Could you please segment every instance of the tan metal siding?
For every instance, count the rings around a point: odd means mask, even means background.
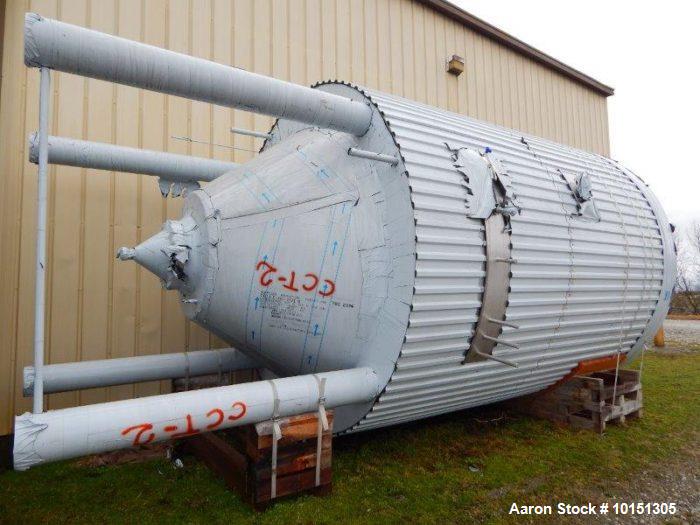
[[[26,0],[7,3],[0,113],[1,172],[0,179],[0,290],[0,435],[11,431],[12,415],[30,408],[30,403],[21,396],[22,368],[31,363],[32,345],[36,167],[26,161],[25,136],[37,126],[38,74],[23,65],[23,14],[29,11],[304,84],[330,78],[340,78],[607,155],[608,133],[605,97],[413,0]],[[182,317],[176,294],[162,292],[155,279],[135,265],[119,264],[113,257],[118,246],[135,244],[158,229],[165,218],[178,216],[181,200],[162,200],[154,178],[53,166],[50,171],[47,357],[52,362],[168,352],[219,345],[220,341]],[[243,162],[261,145],[257,139],[229,134],[229,126],[267,129],[270,118],[63,74],[53,74],[52,134]],[[121,387],[49,396],[48,408],[152,394],[168,386],[164,383]],[[453,53],[465,57],[466,72],[457,78],[445,72],[445,58]],[[174,139],[188,136],[205,144]]]

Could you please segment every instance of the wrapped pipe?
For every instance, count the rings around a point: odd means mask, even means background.
[[[361,137],[369,127],[372,112],[369,105],[340,96],[260,75],[224,65],[45,18],[33,13],[27,13],[25,20],[25,65],[33,67],[47,67],[56,70],[206,102],[300,122],[315,126],[348,132]]]
[[[45,394],[142,382],[195,376],[255,368],[260,365],[234,348],[153,355],[44,365],[43,371],[43,390]],[[32,396],[35,379],[35,367],[29,366],[24,368],[23,379],[23,392],[25,396]]]
[[[372,401],[381,389],[375,372],[368,368],[357,368],[311,375],[305,375],[205,389],[49,411],[41,414],[26,413],[15,418],[15,431],[13,455],[15,470],[25,470],[38,464],[189,436],[204,432],[251,424],[271,419],[276,406],[279,418],[317,410],[322,401],[327,408]],[[325,390],[321,394],[319,384],[325,378]]]
[[[237,167],[236,163],[141,149],[53,136],[48,136],[48,163],[93,169],[142,174],[161,177],[173,182],[191,182],[204,181],[208,182]],[[37,132],[29,135],[29,160],[37,164],[39,157],[39,142]]]

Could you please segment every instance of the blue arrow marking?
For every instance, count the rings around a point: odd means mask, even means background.
[[[318,326],[320,325],[316,324],[314,326],[314,330],[313,335],[316,336],[318,332]]]
[[[267,261],[268,256],[269,255],[265,254],[262,259],[263,261]]]
[[[323,290],[323,292],[326,292],[328,288],[328,284],[326,283],[324,283]]]
[[[309,355],[308,358],[309,359],[307,361],[310,366],[312,359],[313,356]]]
[[[259,301],[259,296],[255,298],[255,308],[257,311]]]
[[[255,332],[254,330],[250,333],[252,333],[252,338],[254,341],[255,337]]]
[[[332,253],[334,256],[338,245],[338,244],[337,240],[333,242],[332,249]]]

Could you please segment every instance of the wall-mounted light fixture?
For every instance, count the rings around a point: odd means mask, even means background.
[[[447,62],[447,72],[456,76],[458,76],[464,71],[464,67],[465,63],[463,58],[457,55],[452,55]]]

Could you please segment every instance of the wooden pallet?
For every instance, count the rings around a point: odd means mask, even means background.
[[[643,411],[642,389],[638,370],[619,370],[617,388],[615,388],[615,372],[598,372],[588,375],[574,377],[553,389],[517,400],[514,406],[519,410],[533,416],[568,425],[574,428],[590,429],[601,434],[605,431],[607,423],[624,424],[627,419],[641,418]],[[616,398],[613,404],[613,394]]]
[[[202,434],[183,440],[181,448],[183,452],[193,454],[224,480],[229,488],[237,492],[257,510],[265,509],[275,500],[271,497],[272,475],[272,425],[270,421],[222,432]],[[276,492],[276,498],[307,493],[322,495],[329,494],[332,488],[332,411],[327,410],[329,429],[323,432],[322,441],[320,484],[316,486],[317,412],[281,419],[282,437],[278,442]]]

